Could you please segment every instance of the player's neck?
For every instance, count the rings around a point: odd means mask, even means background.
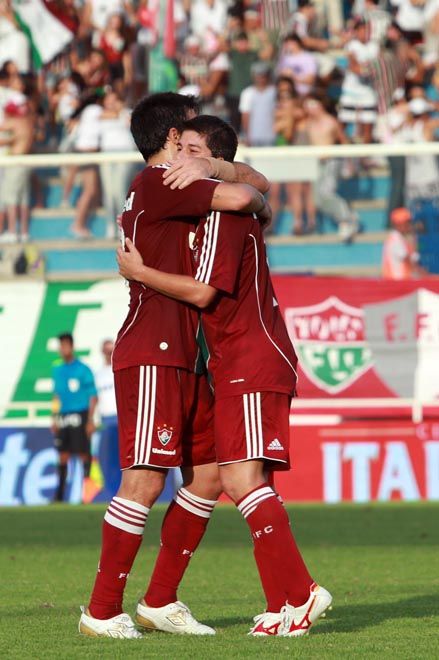
[[[159,165],[167,162],[172,159],[167,149],[163,148],[165,149],[162,149],[157,153],[152,156],[148,159],[147,164],[149,166]]]

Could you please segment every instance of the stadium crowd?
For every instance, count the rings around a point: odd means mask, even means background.
[[[129,131],[130,109],[146,93],[173,89],[200,97],[203,111],[231,121],[245,145],[258,146],[385,142],[421,142],[435,139],[436,123],[435,114],[439,101],[439,0],[292,0],[233,1],[229,0],[174,0],[173,4],[152,0],[44,0],[45,9],[62,33],[70,35],[58,54],[45,64],[37,56],[13,0],[0,0],[0,153],[126,151],[134,148]],[[329,162],[322,167],[318,185],[288,182],[282,195],[279,184],[272,187],[271,200],[275,216],[285,198],[294,215],[294,234],[315,231],[317,210],[330,214],[339,225],[341,235],[349,236],[356,231],[356,216],[345,200],[336,193],[339,176],[350,176],[356,168],[369,168],[376,163],[369,158],[354,162]],[[87,219],[92,209],[102,200],[109,219],[117,215],[133,169],[129,164],[111,164],[100,167],[64,168],[62,205],[69,206],[75,177],[80,175],[82,188],[71,231],[78,238],[88,238]],[[35,204],[42,204],[38,181],[26,168],[5,168],[0,175],[0,242],[16,242],[18,225],[22,240],[27,241],[31,194]],[[438,172],[435,158],[425,156],[420,177],[419,158],[389,158],[392,179],[389,212],[419,198],[437,199]],[[114,236],[114,223],[108,223],[108,237]],[[47,39],[56,41],[56,30],[51,29]]]

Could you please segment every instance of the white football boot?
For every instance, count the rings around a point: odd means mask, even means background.
[[[310,588],[310,596],[304,604],[298,607],[287,604],[282,608],[283,622],[280,634],[283,636],[297,637],[306,635],[319,618],[324,618],[326,615],[326,610],[331,609],[332,597],[328,591],[314,582]]]
[[[79,622],[79,632],[84,635],[92,637],[110,637],[120,639],[141,639],[143,636],[135,627],[134,623],[129,615],[125,613],[116,616],[105,620],[96,619],[87,614],[86,608],[81,606],[81,616]]]
[[[255,624],[248,634],[248,635],[261,637],[264,636],[278,636],[282,634],[284,615],[280,612],[277,613],[265,612],[254,617],[254,622]]]
[[[164,606],[155,608],[147,606],[144,601],[140,601],[137,606],[136,615],[136,623],[148,631],[158,630],[159,631],[177,634],[204,635],[215,635],[216,631],[212,628],[199,622],[195,619],[186,605],[179,601],[174,602]]]

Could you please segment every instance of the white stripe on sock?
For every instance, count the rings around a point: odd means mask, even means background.
[[[122,530],[132,534],[141,535],[143,534],[144,526],[139,527],[128,523],[116,518],[108,511],[107,511],[104,517],[105,521],[111,525]]]
[[[180,494],[181,493],[187,498],[194,502],[203,506],[203,507],[213,509],[217,502],[217,500],[210,500],[202,498],[190,492],[182,486],[179,490]]]
[[[184,499],[177,493],[175,497],[175,502],[180,506],[191,513],[200,517],[206,518],[210,518],[211,511],[207,511],[197,507],[197,506],[188,502]]]
[[[238,509],[241,511],[243,507],[245,507],[249,504],[256,498],[263,494],[270,493],[274,492],[270,486],[264,486],[252,492],[242,500],[238,506]]]
[[[269,487],[263,487],[252,493],[239,504],[238,508],[243,516],[245,518],[256,509],[258,505],[268,498],[275,496],[274,491]]]

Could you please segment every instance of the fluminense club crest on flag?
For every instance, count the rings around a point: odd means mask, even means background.
[[[421,288],[407,295],[377,303],[364,305],[366,338],[374,356],[374,369],[383,382],[399,397],[415,399],[419,401],[430,402],[439,397],[439,295],[432,291]]]
[[[160,442],[163,446],[166,446],[170,441],[172,437],[173,433],[173,427],[168,427],[165,423],[165,425],[157,427],[157,435]]]
[[[372,354],[365,340],[364,323],[364,314],[362,309],[350,306],[335,296],[331,296],[322,302],[314,305],[303,307],[285,308],[285,320],[289,334],[298,355],[300,365],[308,379],[321,389],[331,394],[336,394],[347,388],[364,374],[372,365]]]

